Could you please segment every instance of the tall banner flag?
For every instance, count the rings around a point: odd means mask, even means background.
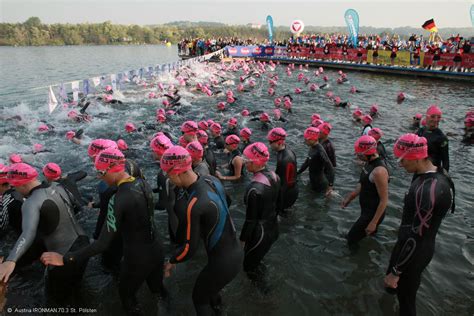
[[[269,42],[270,44],[271,45],[273,41],[273,21],[272,16],[268,15],[266,19],[266,21],[268,29]]]
[[[67,101],[68,99],[65,85],[63,84],[65,83],[61,83],[59,86],[59,95],[61,99],[62,103],[68,102]]]
[[[303,32],[304,28],[304,23],[300,20],[294,20],[290,26],[290,30],[293,34],[297,35]]]
[[[48,104],[49,110],[49,114],[51,114],[57,106],[58,104],[58,102],[55,96],[51,86],[49,88]]]
[[[83,93],[85,97],[86,96],[90,93],[90,88],[89,81],[88,79],[84,79],[83,82],[83,86],[82,84],[83,89]]]
[[[354,47],[357,47],[358,43],[359,20],[359,17],[357,12],[353,9],[348,9],[345,13],[344,17],[350,34],[352,43]]]
[[[76,103],[79,99],[79,81],[75,81],[71,83],[73,94],[73,99]]]
[[[115,74],[111,74],[110,77],[111,84],[113,91],[116,91],[117,89],[117,76]]]
[[[427,20],[422,26],[422,28],[427,30],[433,33],[436,32],[438,32],[438,30],[435,24],[434,19],[429,19],[431,20]]]
[[[471,21],[474,28],[474,4],[472,5],[471,6],[470,13],[471,17]]]

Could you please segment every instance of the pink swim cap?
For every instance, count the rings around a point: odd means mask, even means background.
[[[78,116],[78,115],[77,111],[73,110],[69,111],[67,115],[69,117],[67,118],[74,119]]]
[[[208,130],[209,126],[207,122],[208,121],[201,121],[198,123],[198,127],[202,130],[204,131]]]
[[[23,161],[21,156],[18,154],[14,154],[10,155],[9,159],[10,163],[21,163]]]
[[[239,84],[237,87],[237,91],[242,92],[244,89],[244,85],[243,84]]]
[[[276,98],[274,101],[274,105],[278,107],[279,106],[280,106],[282,101],[281,98]]]
[[[350,90],[350,93],[356,93],[357,91],[356,87],[354,86],[352,86]]]
[[[222,130],[222,128],[220,124],[218,123],[213,123],[210,127],[210,129],[213,133],[218,134],[220,134]]]
[[[128,146],[127,144],[123,139],[119,139],[118,141],[117,139],[117,144],[118,148],[120,151],[124,151],[128,150]]]
[[[316,120],[312,120],[311,125],[313,127],[319,128],[320,125],[324,124],[324,121],[320,119],[314,119]]]
[[[104,98],[105,102],[108,103],[112,101],[113,99],[112,95],[106,95]]]
[[[320,132],[318,128],[314,127],[309,127],[305,130],[304,134],[304,138],[307,140],[318,140],[319,138],[319,134]]]
[[[326,95],[328,98],[332,98],[334,95],[332,91],[328,91],[326,94]]]
[[[170,103],[168,99],[164,99],[162,102],[163,106],[167,107],[171,104]]]
[[[289,99],[285,99],[284,104],[285,109],[289,110],[290,109],[292,108],[292,101]]]
[[[8,180],[8,167],[2,164],[0,164],[0,185],[10,182]]]
[[[38,132],[45,132],[49,131],[49,127],[45,124],[43,124],[38,127]]]
[[[261,122],[268,122],[270,119],[269,115],[267,115],[269,114],[265,112],[261,114],[259,118]]]
[[[66,133],[66,137],[69,141],[70,140],[75,137],[75,132],[73,131],[69,131]]]
[[[370,124],[373,120],[371,116],[369,115],[364,115],[362,119],[365,124]]]
[[[353,113],[353,116],[359,116],[359,117],[363,115],[362,111],[360,109],[356,109]]]
[[[373,104],[370,108],[370,112],[373,113],[378,113],[378,106],[375,104]]]
[[[107,139],[97,139],[93,141],[92,141],[88,148],[88,155],[93,158],[97,156],[97,154],[103,150],[110,148],[112,148],[117,149],[118,147],[115,141],[114,141]]]
[[[378,128],[371,128],[373,129],[369,130],[368,135],[372,137],[377,141],[383,136],[383,132]]]
[[[165,151],[161,159],[160,163],[162,170],[168,174],[173,175],[177,175],[189,170],[191,170],[192,166],[192,160],[191,156],[188,151],[184,148],[180,146],[173,146]]]
[[[36,153],[41,152],[43,149],[43,145],[41,144],[34,144],[33,147],[33,151]]]
[[[474,126],[474,117],[466,117],[464,120],[464,124],[466,128],[470,128]]]
[[[148,98],[150,99],[155,98],[156,95],[155,92],[151,92],[148,94]]]
[[[234,95],[232,90],[227,90],[226,92],[226,96],[229,97],[233,97]]]
[[[267,140],[271,143],[276,142],[280,142],[280,143],[285,140],[287,135],[286,131],[282,128],[278,127],[279,128],[274,128],[269,131],[267,135]]]
[[[201,130],[198,130],[197,134],[197,138],[200,143],[204,145],[206,145],[208,142],[208,135],[205,131]]]
[[[105,90],[107,91],[111,91],[112,90],[112,86],[110,85],[106,85]]]
[[[237,119],[233,117],[229,119],[228,122],[228,126],[234,126],[234,128],[237,124]]]
[[[109,148],[102,151],[96,156],[95,161],[95,168],[99,171],[103,171],[113,173],[121,172],[125,170],[125,165],[126,161],[125,157],[121,151],[116,148]]]
[[[233,97],[227,97],[227,101],[230,105],[231,104],[235,102],[235,98]]]
[[[250,115],[250,113],[247,109],[243,109],[245,110],[242,110],[241,115],[245,117],[246,117]]]
[[[200,142],[196,141],[192,141],[194,142],[190,142],[186,147],[187,152],[188,151],[191,156],[192,159],[194,160],[198,160],[202,158],[203,156],[203,148]]]
[[[275,119],[277,120],[281,118],[281,113],[280,109],[274,109],[273,112]]]
[[[60,167],[55,163],[50,162],[44,166],[42,171],[43,171],[44,176],[50,181],[54,181],[59,179],[61,177],[62,171]]]
[[[327,76],[324,76],[323,79],[326,83],[329,79]]]
[[[342,84],[343,83],[342,78],[338,78],[337,81],[338,84]]]
[[[25,163],[14,163],[8,167],[8,171],[7,175],[8,181],[12,186],[21,186],[26,184],[36,179],[38,175],[38,173],[35,168]]]
[[[416,113],[414,117],[415,118],[419,120],[421,120],[423,116],[422,115],[421,113]]]
[[[335,105],[339,105],[341,102],[341,98],[338,96],[337,95],[334,99],[334,101]]]
[[[318,69],[319,73],[323,73],[324,71],[323,67],[319,67]]]
[[[397,95],[397,99],[401,101],[402,100],[404,100],[406,96],[405,95],[403,92],[401,92]]]
[[[429,116],[434,115],[441,116],[442,114],[442,112],[440,108],[436,105],[431,105],[427,110],[426,114]]]
[[[183,147],[184,149],[187,146],[188,142],[184,137],[185,136],[180,136],[178,140],[179,145]]]
[[[162,155],[166,150],[172,146],[172,144],[170,140],[166,135],[162,134],[156,136],[151,140],[150,144],[150,148],[158,155]]]
[[[299,94],[303,91],[299,88],[295,88],[294,92],[297,94]]]
[[[318,113],[314,113],[313,115],[312,113],[311,120],[312,121],[317,119],[321,119],[320,115]]]
[[[426,126],[426,119],[422,119],[420,123],[422,127],[423,126]]]
[[[269,88],[268,90],[268,94],[271,96],[272,96],[276,93],[275,92],[273,88]]]
[[[167,122],[166,121],[166,116],[162,114],[158,114],[157,117],[157,121],[161,123]]]
[[[268,149],[264,144],[260,142],[257,142],[250,145],[245,148],[243,153],[246,159],[250,160],[253,163],[258,166],[264,166],[269,159],[270,155]]]
[[[232,134],[228,136],[227,136],[225,140],[226,145],[233,146],[235,145],[236,147],[240,142],[240,138],[236,135]]]
[[[310,89],[311,91],[315,91],[319,89],[319,87],[315,84],[314,83],[310,85]]]
[[[197,123],[193,121],[185,121],[181,126],[181,130],[183,134],[191,135],[192,136],[196,135],[197,130],[199,129]]]
[[[327,137],[330,133],[332,129],[332,125],[330,123],[326,122],[319,126],[320,133],[326,135]]]
[[[354,145],[354,149],[357,154],[368,155],[372,155],[376,153],[377,153],[377,142],[372,136],[364,135],[360,137],[359,137],[355,143]]]
[[[225,108],[225,102],[220,102],[217,104],[217,108],[220,110],[224,110]]]
[[[414,160],[423,159],[428,157],[428,146],[426,138],[417,136],[416,134],[408,133],[410,134],[405,134],[398,138],[394,146],[394,154],[398,159]]]
[[[125,126],[125,130],[129,133],[130,133],[136,130],[136,128],[134,124],[132,123],[126,123]]]
[[[240,137],[246,140],[249,140],[250,136],[251,138],[252,132],[249,128],[244,128],[242,129],[241,129],[239,133]]]

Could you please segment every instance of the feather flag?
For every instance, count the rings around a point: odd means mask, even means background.
[[[51,114],[57,106],[58,104],[58,102],[56,98],[52,89],[52,86],[50,86],[49,89],[48,104],[49,110],[49,114]]]
[[[110,80],[113,91],[117,90],[117,81],[116,76],[115,74],[111,74],[110,76]]]
[[[79,99],[79,81],[75,81],[71,83],[73,94],[73,99],[76,103]]]
[[[422,26],[422,28],[427,30],[431,32],[438,32],[438,30],[435,24],[434,19],[429,19],[431,20],[427,20]]]

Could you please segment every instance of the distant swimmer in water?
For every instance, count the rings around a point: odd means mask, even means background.
[[[467,116],[464,121],[465,129],[465,131],[462,142],[468,144],[474,144],[474,115],[472,116]]]
[[[420,113],[416,113],[412,119],[411,126],[410,124],[410,129],[414,130],[418,130],[420,127],[422,118],[422,114]]]
[[[210,136],[212,137],[214,144],[214,148],[217,149],[224,149],[225,145],[225,141],[222,135],[221,136],[222,129],[221,125],[219,123],[215,123],[215,121],[210,127]]]
[[[238,181],[242,179],[244,175],[244,163],[239,149],[240,139],[237,135],[232,135],[227,136],[225,140],[225,148],[228,153],[229,159],[227,166],[228,174],[224,176],[218,170],[216,173],[217,178],[224,181]]]

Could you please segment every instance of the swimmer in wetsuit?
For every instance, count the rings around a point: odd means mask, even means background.
[[[213,123],[210,127],[211,136],[213,140],[215,149],[224,149],[225,145],[225,141],[222,135],[221,136],[222,129],[219,123]]]
[[[135,295],[145,280],[151,292],[155,294],[167,295],[162,282],[163,276],[163,264],[164,260],[162,247],[154,222],[154,206],[152,190],[143,178],[136,178],[127,173],[125,169],[126,158],[118,149],[108,148],[98,154],[95,161],[98,176],[110,186],[116,186],[117,190],[109,202],[107,218],[97,241],[88,246],[68,252],[64,255],[52,252],[47,252],[42,255],[41,259],[44,264],[67,267],[104,251],[114,239],[116,234],[121,234],[123,241],[123,260],[119,280],[119,293],[124,310],[129,314],[135,315],[141,312]]]
[[[448,140],[446,136],[439,128],[439,123],[441,119],[442,113],[439,107],[435,105],[433,105],[428,108],[426,115],[426,126],[419,129],[416,133],[418,136],[425,137],[428,142],[428,153],[429,157],[432,161],[435,166],[442,167],[447,171],[449,171],[449,155]]]
[[[155,161],[159,166],[161,158],[166,149],[172,146],[170,139],[164,134],[159,134],[152,139],[150,143],[150,147],[153,152],[153,157]],[[158,201],[154,208],[161,210],[166,209],[166,199],[167,201],[166,192],[166,183],[168,179],[163,171],[160,166],[157,173],[157,188],[153,190],[154,193],[158,193]]]
[[[23,198],[20,193],[15,190],[9,183],[7,177],[8,167],[0,163],[0,236],[4,236],[8,231],[11,227],[16,233],[21,234],[21,224],[22,220],[21,213],[21,207],[23,203]]]
[[[200,129],[197,133],[197,137],[202,146],[204,151],[203,155],[204,159],[209,167],[210,174],[215,177],[217,166],[217,164],[215,156],[212,150],[209,148],[208,143],[208,136],[206,132]]]
[[[305,142],[310,148],[308,154],[308,156],[303,164],[297,172],[298,175],[304,172],[309,166],[309,177],[312,190],[319,192],[325,191],[325,195],[328,196],[333,189],[334,177],[334,168],[325,151],[321,144],[318,142],[319,134],[319,129],[312,127],[306,129],[304,134]]]
[[[377,142],[377,152],[379,156],[386,165],[387,162],[387,158],[388,158],[386,150],[384,145],[380,140],[383,135],[383,132],[378,128],[373,128],[368,132],[368,136],[370,136],[374,138]]]
[[[280,179],[275,173],[266,169],[266,164],[269,159],[269,153],[267,148],[263,143],[257,142],[247,147],[244,151],[245,158],[247,159],[246,166],[249,172],[253,173],[253,178],[247,188],[244,199],[246,206],[246,216],[244,224],[241,231],[240,240],[244,248],[245,255],[244,260],[244,270],[250,279],[255,281],[259,281],[263,275],[264,270],[260,263],[279,236],[277,213],[277,203],[280,190]]]
[[[287,134],[283,128],[274,128],[268,133],[267,138],[268,141],[272,150],[276,151],[277,155],[277,163],[275,173],[279,176],[281,189],[279,193],[277,205],[277,210],[279,215],[287,215],[285,210],[293,205],[298,197],[299,192],[297,182],[297,161],[295,153],[289,148],[285,142]]]
[[[237,124],[237,119],[233,117],[229,119],[227,125],[227,130],[222,134],[225,138],[226,137],[230,135],[234,135],[238,136],[239,134],[239,132]]]
[[[15,245],[5,262],[0,265],[0,280],[7,282],[17,263],[25,254],[34,243],[38,237],[45,249],[63,254],[69,251],[77,249],[88,244],[88,238],[73,216],[72,204],[66,191],[60,186],[56,184],[40,183],[37,178],[38,174],[34,168],[24,163],[15,163],[8,168],[8,182],[22,195],[26,198],[21,208],[22,216],[22,232]],[[78,286],[87,263],[87,259],[77,262],[69,267],[47,267],[46,287],[48,292],[56,301],[61,302],[70,297],[72,293]]]
[[[204,151],[202,145],[197,141],[196,141],[189,143],[186,147],[186,149],[190,154],[192,158],[192,168],[194,172],[200,176],[203,176],[210,175],[209,167],[203,158],[203,155]]]
[[[208,258],[208,262],[197,278],[193,291],[193,302],[197,315],[212,315],[218,310],[221,300],[219,293],[221,289],[235,278],[241,268],[243,255],[237,240],[235,228],[228,209],[227,198],[222,185],[217,179],[211,176],[199,176],[191,170],[192,160],[188,152],[180,146],[174,146],[167,150],[162,157],[161,164],[163,169],[174,184],[185,189],[189,197],[184,221],[180,221],[179,225],[184,227],[186,233],[184,242],[164,267],[165,276],[170,275],[174,266],[191,258],[197,249],[201,238],[204,243]]]
[[[250,139],[252,132],[249,128],[242,128],[239,133],[241,141],[239,148],[239,149],[242,153],[243,151],[246,147],[252,143],[252,142]]]
[[[318,127],[320,131],[319,140],[325,151],[334,168],[336,168],[336,159],[335,150],[333,144],[329,138],[328,137],[332,129],[332,125],[330,123],[324,122],[326,123],[323,123]]]
[[[351,228],[347,236],[348,246],[353,246],[365,237],[376,233],[378,227],[383,220],[385,215],[385,209],[388,203],[388,189],[389,175],[386,166],[377,153],[377,141],[371,136],[363,135],[357,140],[354,147],[356,153],[361,160],[366,162],[361,171],[358,185],[354,191],[347,195],[340,205],[343,209],[354,199],[358,196],[361,209],[361,215]]]
[[[430,262],[434,254],[436,236],[442,221],[450,208],[454,213],[454,185],[448,174],[441,168],[434,165],[428,157],[428,143],[426,138],[411,134],[405,134],[398,139],[394,146],[394,154],[399,160],[402,167],[409,173],[414,173],[415,175],[404,201],[403,212],[397,242],[394,246],[384,281],[386,287],[392,292],[396,292],[399,301],[400,315],[416,315],[416,294],[421,282],[421,275]]]
[[[225,140],[226,143],[225,148],[229,154],[230,158],[226,168],[230,171],[225,177],[218,170],[216,173],[217,178],[221,180],[232,181],[238,181],[242,179],[244,175],[244,163],[239,150],[240,138],[235,135],[229,135]]]

